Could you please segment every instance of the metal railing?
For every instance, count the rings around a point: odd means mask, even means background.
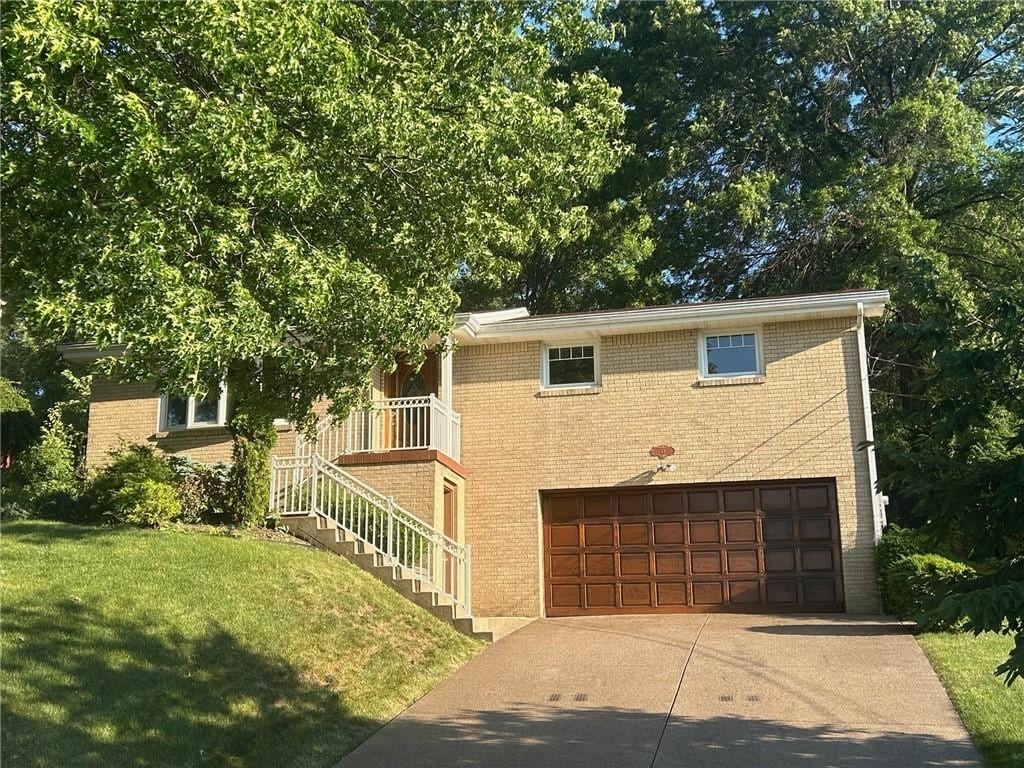
[[[339,422],[329,415],[320,421],[312,439],[301,433],[296,434],[296,455],[303,456],[317,454],[331,459],[347,454],[396,450],[430,449],[439,451],[456,460],[461,461],[461,416],[432,394],[424,397],[382,399],[374,401],[372,408],[351,412],[347,418]]]
[[[463,545],[416,517],[393,501],[393,497],[386,497],[315,452],[309,455],[272,459],[270,514],[275,515],[317,515],[332,520],[342,529],[374,547],[385,556],[389,564],[404,568],[464,609],[467,614],[471,614],[471,550],[468,544]]]

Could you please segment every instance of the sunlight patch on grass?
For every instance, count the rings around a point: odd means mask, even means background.
[[[987,768],[1021,768],[1024,764],[1024,682],[1019,680],[1009,688],[992,672],[1005,659],[1014,641],[1009,636],[986,633],[977,637],[958,633],[928,633],[919,636],[919,642],[946,688],[983,758]]]
[[[3,764],[33,766],[181,766],[268,765],[313,768],[332,765],[380,726],[467,660],[481,647],[337,556],[276,539],[161,531],[113,530],[36,521],[5,523],[2,540],[3,660],[0,685],[5,707],[0,752]]]

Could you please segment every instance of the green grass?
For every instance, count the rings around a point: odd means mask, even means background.
[[[473,655],[480,647],[337,556],[289,543],[195,533],[107,529],[34,521],[4,523],[2,541],[2,668],[3,726],[0,738],[0,760],[6,766],[329,766]]]
[[[987,768],[1021,768],[1024,764],[1024,681],[1019,680],[1009,688],[992,671],[1005,660],[1013,642],[1011,636],[988,633],[975,637],[969,634],[947,633],[928,633],[920,636],[919,641],[947,690],[981,754]]]

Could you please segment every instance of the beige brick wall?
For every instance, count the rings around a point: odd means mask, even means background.
[[[462,463],[468,470],[466,539],[474,549],[474,611],[479,615],[538,615],[543,607],[539,492],[551,489],[656,483],[678,483],[835,477],[839,507],[846,601],[850,612],[878,610],[873,567],[873,526],[866,454],[855,447],[864,440],[855,317],[763,326],[766,373],[763,383],[698,386],[697,330],[608,337],[600,341],[602,380],[599,394],[540,396],[540,343],[532,342],[462,347],[454,355],[454,407],[462,416]],[[675,447],[678,472],[652,475],[651,446],[665,443]]]
[[[88,422],[86,466],[90,470],[97,469],[109,461],[110,455],[122,441],[149,445],[168,453],[188,455],[199,461],[210,463],[231,461],[231,437],[224,427],[213,427],[171,432],[160,432],[158,422],[159,397],[154,387],[148,383],[122,383],[96,375],[92,384]],[[278,433],[278,440],[273,452],[276,456],[294,455],[294,431],[283,426]]]

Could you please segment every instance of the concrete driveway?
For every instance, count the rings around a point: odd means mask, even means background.
[[[575,766],[621,768],[730,768],[884,766],[907,768],[981,765],[965,730],[914,638],[896,623],[877,617],[681,615],[604,617],[539,620],[495,644],[373,736],[340,764],[345,768],[405,766],[448,768],[458,766],[569,768]]]

